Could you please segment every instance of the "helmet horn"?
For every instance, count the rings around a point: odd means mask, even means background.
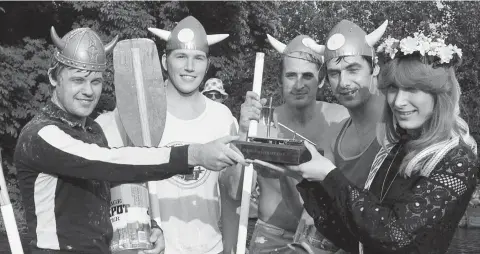
[[[212,35],[207,35],[207,43],[209,46],[219,42],[223,40],[229,36],[229,34],[216,34]]]
[[[323,55],[325,50],[325,46],[317,43],[312,39],[310,38],[304,38],[302,41],[305,46],[306,46],[317,53]]]
[[[111,51],[113,49],[117,42],[119,38],[119,37],[117,34],[112,40],[112,41],[108,43],[108,44],[104,46],[105,53],[107,53]]]
[[[51,32],[51,38],[53,42],[59,50],[60,51],[61,51],[65,48],[66,44],[58,35],[56,32],[54,27],[52,25],[51,29],[50,34]]]
[[[278,52],[283,53],[287,45],[279,41],[273,37],[268,34],[267,33],[267,37],[270,43]]]
[[[172,32],[156,28],[148,28],[148,30],[165,41],[168,41],[169,38],[171,33]]]
[[[385,32],[386,29],[388,24],[388,20],[386,20],[386,21],[374,31],[371,33],[365,36],[365,39],[367,43],[370,47],[372,47],[378,42]]]

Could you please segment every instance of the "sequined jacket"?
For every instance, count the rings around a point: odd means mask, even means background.
[[[297,187],[304,201],[304,205],[307,211],[314,219],[316,228],[339,248],[352,253],[359,253],[359,240],[364,246],[364,253],[426,253],[433,254],[446,253],[458,224],[466,209],[477,182],[478,164],[476,156],[463,142],[459,145],[448,152],[428,177],[417,175],[406,178],[399,176],[395,177],[386,173],[388,166],[393,164],[391,172],[395,172],[404,156],[397,156],[398,160],[392,155],[388,155],[374,179],[369,191],[358,188],[347,180],[343,174],[337,169],[330,172],[323,182],[314,182],[302,181]],[[389,192],[384,193],[390,183],[392,183]],[[380,197],[384,198],[381,203]]]

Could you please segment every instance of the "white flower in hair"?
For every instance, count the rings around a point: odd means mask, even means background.
[[[391,59],[394,59],[395,55],[398,51],[396,48],[388,48],[390,49],[385,52],[390,55]]]
[[[437,54],[437,53],[436,49],[442,46],[442,45],[436,42],[434,42],[430,43],[430,45],[431,51],[430,49],[427,53],[427,55],[432,56],[436,56]]]
[[[455,53],[461,58],[463,54],[461,49],[459,48],[455,45],[453,45],[453,52]]]
[[[448,46],[444,45],[446,46],[439,47],[436,49],[438,57],[440,58],[440,63],[449,63],[450,61],[453,57],[453,47],[450,45]]]
[[[418,48],[419,42],[417,38],[413,38],[409,36],[400,41],[400,49],[405,55],[412,54],[416,51],[418,50]]]
[[[390,36],[377,48],[377,52],[385,51],[385,53],[389,54],[392,60],[395,56],[395,55],[398,51],[398,49],[396,47],[399,42],[400,41],[396,39]]]
[[[421,41],[419,47],[419,51],[422,56],[423,56],[427,53],[431,51],[431,47],[430,42],[426,41]]]
[[[453,64],[458,63],[460,58],[462,57],[462,50],[455,45],[446,45],[443,39],[433,36],[426,36],[422,33],[414,33],[413,37],[409,36],[399,41],[396,39],[389,37],[378,47],[377,52],[381,56],[386,60],[404,56],[418,53],[421,59],[431,64],[450,64],[453,59]]]
[[[436,41],[431,42],[431,46],[430,44],[432,50],[428,52],[428,55],[432,56],[436,56],[438,51],[438,47],[439,48],[443,47],[444,43],[440,39],[436,39]]]
[[[419,34],[417,33],[419,41],[419,51],[422,56],[423,56],[427,53],[428,54],[432,49],[431,45],[432,39],[425,36],[423,33]]]

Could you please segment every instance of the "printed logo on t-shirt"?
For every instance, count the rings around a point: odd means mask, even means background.
[[[209,175],[210,175],[210,171],[200,166],[195,166],[193,170],[192,174],[175,175],[167,180],[179,187],[184,188],[194,188],[202,184],[207,180]],[[166,147],[172,147],[184,145],[189,144],[185,142],[174,141],[176,142],[171,142],[166,145]]]

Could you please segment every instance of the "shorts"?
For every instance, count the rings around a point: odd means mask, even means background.
[[[303,242],[307,243],[315,254],[325,254],[336,253],[339,249],[331,242],[319,232],[317,230],[313,224],[306,224],[303,218],[300,222],[294,237],[294,242],[298,243]]]
[[[260,220],[257,220],[253,234],[250,243],[249,250],[248,254],[261,254],[265,253],[278,254],[294,254],[295,252],[287,246],[289,244],[293,242],[294,233],[290,232],[267,223]]]

